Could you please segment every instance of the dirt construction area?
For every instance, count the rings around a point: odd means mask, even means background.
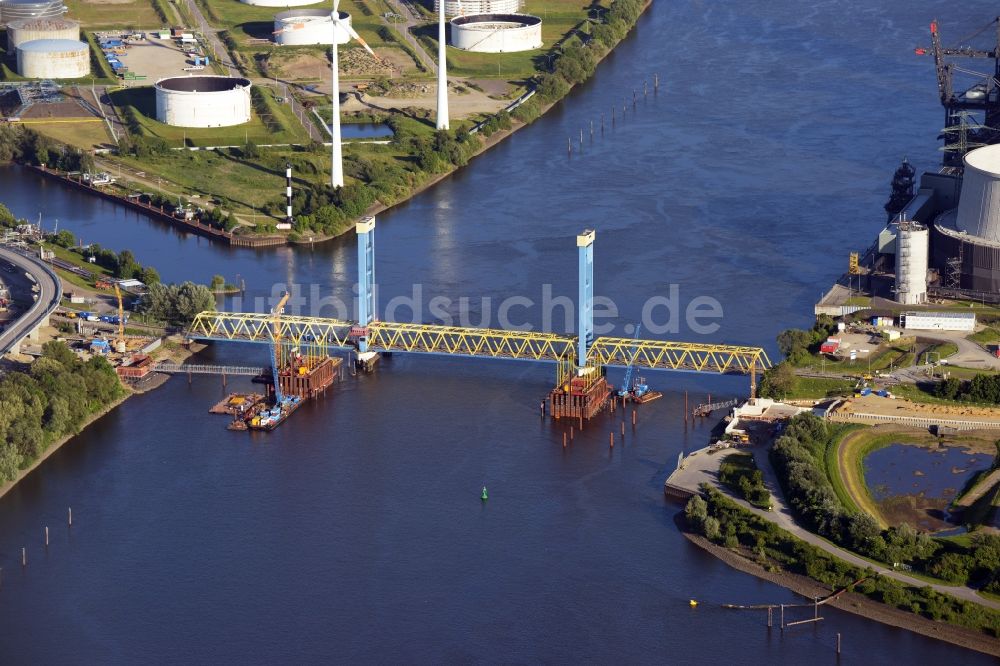
[[[917,403],[902,399],[885,398],[872,395],[847,400],[833,412],[834,415],[845,417],[854,414],[871,414],[885,416],[923,418],[949,420],[963,420],[988,422],[1000,424],[1000,409],[995,408],[959,405],[929,404]]]

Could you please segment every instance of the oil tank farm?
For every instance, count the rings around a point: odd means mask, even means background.
[[[467,16],[486,14],[517,14],[523,6],[523,0],[444,0],[445,15],[448,17]],[[440,11],[440,0],[435,0],[433,8],[435,15]]]
[[[451,45],[462,50],[486,53],[503,53],[525,51],[542,47],[542,19],[532,15],[491,13],[455,17],[451,22]]]
[[[323,9],[298,9],[279,13],[274,16],[274,40],[279,45],[332,45],[335,31],[330,11]],[[339,26],[336,30],[336,40],[338,44],[346,44],[349,40],[349,33]],[[347,25],[351,25],[351,16],[345,12],[339,12],[339,20]]]
[[[14,52],[19,44],[35,40],[50,39],[79,41],[80,35],[80,26],[79,22],[59,17],[54,18],[41,18],[19,19],[7,23],[7,36],[8,52]]]
[[[19,19],[42,18],[55,18],[60,17],[68,11],[62,0],[0,0],[0,24],[6,24]]]
[[[250,79],[240,77],[199,75],[201,76],[172,77],[158,80],[155,85],[156,105],[156,116],[159,121],[172,126],[199,128],[222,127],[242,124],[250,120],[251,110]]]
[[[90,53],[88,44],[77,40],[61,39],[41,39],[20,43],[16,49],[17,71],[21,76],[28,78],[69,79],[87,76],[90,72]]]
[[[322,0],[239,0],[247,5],[264,7],[287,8],[304,6],[318,4]]]

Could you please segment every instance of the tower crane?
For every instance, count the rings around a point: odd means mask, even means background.
[[[120,353],[127,353],[127,348],[124,332],[125,319],[124,315],[123,300],[121,292],[118,283],[115,283],[114,287],[118,305],[118,327],[116,345],[116,350]]]

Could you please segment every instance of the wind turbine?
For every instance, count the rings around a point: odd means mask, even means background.
[[[447,87],[446,56],[445,0],[438,0],[439,8],[439,34],[437,94],[437,116],[436,129],[441,130],[449,130],[449,117]]]
[[[344,183],[341,138],[339,89],[339,71],[337,29],[342,29],[362,45],[367,52],[373,56],[377,62],[381,60],[353,28],[350,24],[340,18],[339,8],[340,0],[333,0],[333,9],[331,15],[331,19],[333,35],[332,54],[332,96],[331,140],[332,148],[331,183],[334,188],[343,187]],[[305,27],[306,23],[298,23],[276,32],[301,29]]]

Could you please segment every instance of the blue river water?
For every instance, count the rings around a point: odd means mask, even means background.
[[[680,453],[707,444],[708,424],[683,425],[683,394],[727,396],[746,392],[746,378],[657,373],[646,377],[666,397],[640,409],[637,428],[609,451],[610,417],[599,417],[562,450],[563,427],[538,417],[538,404],[555,380],[552,368],[528,363],[394,356],[373,375],[348,378],[266,437],[225,431],[225,420],[206,411],[224,392],[217,379],[173,380],[96,422],[0,500],[0,663],[516,662],[671,663],[683,664],[835,662],[836,633],[842,633],[845,663],[993,663],[982,655],[831,609],[815,628],[767,632],[763,614],[721,610],[720,603],[794,603],[796,594],[732,569],[688,542],[672,523],[679,506],[663,500],[662,485]],[[814,300],[878,229],[892,171],[904,154],[919,168],[934,167],[941,116],[931,61],[912,56],[935,15],[955,35],[968,33],[994,15],[988,2],[714,1],[656,2],[634,32],[567,101],[454,176],[378,219],[376,271],[382,305],[415,292],[452,298],[444,312],[458,315],[464,295],[474,316],[497,316],[502,299],[520,295],[534,302],[576,294],[576,233],[596,228],[595,290],[615,303],[612,335],[639,319],[650,298],[677,292],[681,312],[697,297],[715,298],[722,310],[718,330],[702,334],[679,314],[658,337],[765,345],[771,354],[780,329],[809,323]],[[13,167],[0,169],[0,200],[19,215],[71,230],[87,242],[132,250],[169,280],[246,279],[247,297],[222,306],[264,309],[269,296],[294,283],[303,294],[350,302],[356,265],[355,239],[348,237],[313,247],[255,251],[213,245]],[[232,344],[210,347],[204,359],[264,365],[266,349]],[[518,308],[523,323],[545,324],[543,307]],[[583,129],[588,136],[569,157],[565,145]],[[655,72],[662,82],[656,95],[641,96]],[[43,527],[52,527],[52,545],[43,547]],[[20,548],[28,547],[29,567],[20,568]],[[588,135],[604,113],[606,131]],[[75,512],[72,530],[64,524],[68,506]]]

